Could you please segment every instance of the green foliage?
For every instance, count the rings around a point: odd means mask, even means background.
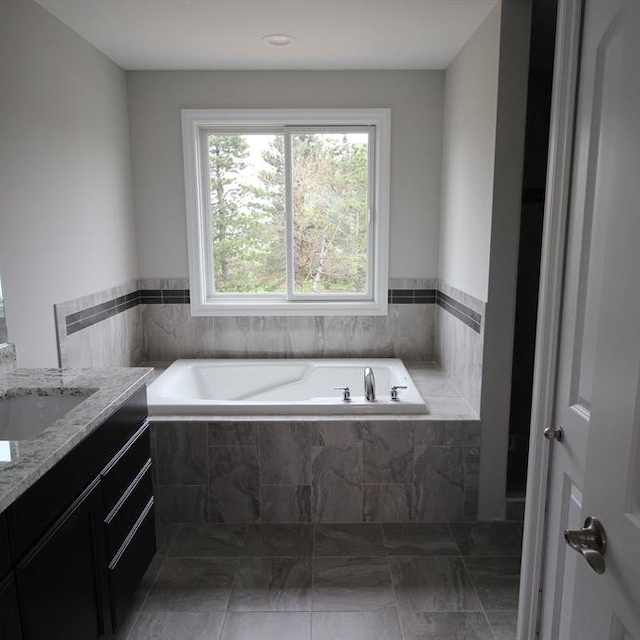
[[[299,293],[362,292],[366,285],[367,260],[368,172],[368,152],[366,143],[336,134],[297,134],[292,136],[292,171],[294,274],[295,291]],[[214,257],[215,287],[217,292],[265,293],[286,291],[284,136],[272,136],[267,148],[262,151],[263,170],[256,171],[246,136],[228,135],[213,135],[208,137],[211,189],[211,225]]]
[[[275,199],[268,196],[274,191],[265,184],[256,187],[248,181],[245,173],[249,156],[249,145],[244,136],[212,135],[209,139],[209,160],[211,207],[211,224],[215,285],[216,291],[228,293],[250,293],[283,291],[285,286],[284,263],[284,218],[282,214],[284,199],[280,210],[275,205]]]

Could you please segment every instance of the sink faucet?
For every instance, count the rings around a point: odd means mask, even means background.
[[[370,367],[365,367],[364,372],[364,382],[365,396],[366,400],[371,402],[375,401],[375,379],[373,371]]]

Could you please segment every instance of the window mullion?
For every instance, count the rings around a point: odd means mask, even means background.
[[[284,157],[285,169],[284,173],[285,179],[285,195],[286,207],[285,216],[286,266],[287,272],[286,276],[287,288],[286,296],[289,301],[294,297],[295,249],[294,237],[293,204],[293,173],[292,150],[291,135],[286,129],[283,134],[284,138],[284,146],[285,152]]]

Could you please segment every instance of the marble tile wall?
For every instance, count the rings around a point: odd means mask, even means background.
[[[430,361],[434,360],[435,305],[427,303],[390,304],[388,316],[346,316],[280,317],[266,316],[244,317],[191,317],[188,304],[143,304],[141,308],[144,340],[144,360],[152,363],[188,357],[233,358],[288,357],[399,357],[407,360]],[[140,289],[188,289],[188,279],[140,279]],[[434,281],[430,279],[391,279],[391,288],[429,288]]]
[[[435,279],[421,278],[393,278],[389,280],[390,300],[388,316],[244,317],[191,317],[188,301],[188,280],[184,278],[145,278],[88,296],[55,305],[60,365],[66,367],[90,366],[99,367],[136,365],[142,362],[165,362],[180,358],[340,357],[396,357],[415,362],[437,361],[475,411],[479,415],[484,325],[484,303]]]
[[[164,522],[275,523],[313,522],[433,522],[477,519],[480,443],[480,421],[442,421],[393,419],[364,421],[263,421],[183,422],[157,421],[152,423],[152,453],[155,465],[155,490],[160,520]]]
[[[54,305],[58,346],[59,366],[64,367],[107,367],[134,366],[143,361],[143,338],[140,308],[135,300],[122,305],[122,311],[117,313],[100,307],[110,307],[114,300],[135,294],[138,289],[138,280],[131,280],[125,284],[69,301]],[[72,327],[67,319],[89,309],[97,311],[93,316],[81,320]]]
[[[440,281],[437,289],[481,316],[481,321],[478,329],[469,326],[472,322],[466,323],[440,305],[435,308],[434,356],[436,361],[476,412],[480,416],[484,333],[485,303]]]

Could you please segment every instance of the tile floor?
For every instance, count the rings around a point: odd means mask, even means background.
[[[158,551],[141,585],[130,615],[117,640],[509,640],[515,638],[522,528],[518,522],[473,523],[417,524],[175,525],[162,525],[159,530]]]

